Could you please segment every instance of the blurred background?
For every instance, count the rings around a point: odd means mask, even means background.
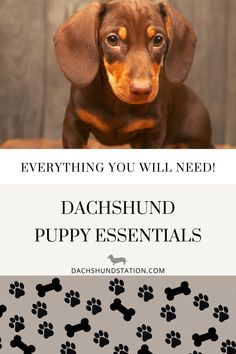
[[[57,139],[61,138],[63,118],[69,92],[69,85],[57,65],[53,49],[53,35],[58,26],[77,9],[86,5],[91,1],[71,0],[0,0],[0,143],[8,139],[19,138],[30,139],[34,138]],[[213,127],[213,143],[218,144],[227,144],[236,146],[236,0],[169,0],[173,5],[191,22],[198,36],[198,44],[195,58],[188,83],[200,96],[209,110]]]

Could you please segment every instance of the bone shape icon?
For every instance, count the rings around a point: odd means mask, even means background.
[[[167,299],[170,301],[174,300],[175,296],[180,294],[189,295],[191,292],[191,288],[190,290],[188,282],[185,281],[181,283],[180,287],[174,288],[173,289],[169,287],[165,289],[165,292],[167,296]]]
[[[62,285],[61,287],[60,280],[58,278],[54,278],[51,283],[45,285],[39,284],[36,287],[37,292],[38,290],[38,295],[39,297],[43,297],[45,296],[47,292],[52,291],[60,292],[62,289]]]
[[[22,340],[20,336],[15,336],[13,340],[10,343],[11,347],[14,348],[18,347],[18,348],[22,350],[23,354],[30,354],[34,353],[36,349],[35,348],[33,345],[29,345],[29,346],[25,344]]]
[[[80,331],[89,332],[91,329],[91,327],[89,323],[89,320],[85,318],[83,318],[80,323],[75,325],[67,324],[65,327],[66,332],[68,337],[73,337],[76,332]]]
[[[194,345],[198,347],[200,347],[204,341],[210,340],[215,341],[219,340],[218,339],[218,336],[216,332],[216,329],[212,327],[213,328],[209,328],[208,332],[204,334],[200,335],[196,333],[192,336],[192,338],[194,341]]]
[[[137,312],[132,308],[129,309],[122,305],[122,303],[120,299],[118,298],[117,297],[111,305],[110,304],[110,308],[113,312],[114,311],[118,310],[122,315],[123,313],[123,317],[125,321],[130,321],[135,314]]]

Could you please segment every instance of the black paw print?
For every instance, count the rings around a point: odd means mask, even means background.
[[[0,349],[2,349],[2,341],[0,337]]]
[[[230,354],[236,354],[236,345],[235,341],[230,341],[229,339],[227,340],[225,341],[227,342],[223,342],[222,345],[221,350],[223,353]]]
[[[144,323],[142,326],[137,328],[137,333],[135,334],[145,342],[150,339],[152,338],[152,330],[150,326],[146,326]]]
[[[1,305],[0,308],[0,319],[7,310],[7,307],[5,305]]]
[[[112,354],[129,354],[129,349],[127,345],[124,345],[120,344],[119,346],[114,348],[114,353]]]
[[[162,313],[161,311],[160,315],[161,317],[166,319],[167,322],[169,322],[175,319],[176,317],[176,310],[174,306],[166,305],[166,306],[161,308]]]
[[[192,354],[202,354],[202,353],[195,351]],[[191,354],[191,353],[190,353]]]
[[[67,341],[66,343],[61,345],[61,348],[60,353],[63,354],[76,354],[76,350],[75,352],[76,347],[74,343],[71,343]]]
[[[218,319],[219,319],[220,322],[223,322],[229,319],[229,315],[228,313],[229,311],[227,307],[225,306],[219,305],[218,307],[214,308],[214,311],[213,316]]]
[[[38,333],[41,335],[43,335],[45,339],[46,339],[54,335],[53,327],[52,323],[49,323],[45,321],[44,320],[43,324],[40,324],[39,327]]]
[[[92,299],[87,301],[87,304],[86,309],[91,312],[92,312],[93,315],[95,315],[101,312],[102,310],[101,305],[101,301],[98,299],[92,298]]]
[[[101,348],[109,344],[109,334],[107,332],[103,332],[101,329],[100,331],[94,334],[94,340],[93,338],[94,343],[98,344]]]
[[[39,319],[47,315],[47,305],[45,303],[41,303],[39,300],[37,303],[32,305],[32,309],[31,311],[35,316],[36,314]]]
[[[15,316],[10,318],[10,320],[9,327],[15,330],[15,332],[19,332],[25,328],[24,322],[24,318],[21,316],[15,315]]]
[[[65,299],[64,299],[67,304],[70,304],[71,307],[74,307],[80,304],[80,295],[78,291],[71,290],[71,291],[65,294]]]
[[[139,351],[138,350],[138,354],[154,354],[149,351],[149,347],[147,345],[143,345]]]
[[[172,348],[174,348],[180,345],[181,345],[181,339],[180,341],[181,336],[179,332],[171,331],[171,332],[166,334],[166,338],[165,342],[170,345],[171,345]]]
[[[18,281],[13,282],[15,283],[10,284],[9,294],[10,292],[10,294],[15,296],[16,299],[17,297],[17,299],[25,295],[24,286],[24,284],[23,283],[19,283]]]
[[[209,299],[207,295],[204,295],[200,293],[199,295],[194,297],[194,303],[193,301],[194,306],[198,307],[200,311],[201,310],[202,311],[208,308],[209,306]]]
[[[110,281],[110,283],[109,290],[116,293],[115,294],[115,295],[119,295],[125,291],[124,285],[124,281],[122,280],[120,280],[116,278],[115,277],[114,281]]]
[[[153,289],[152,287],[147,285],[143,285],[143,287],[139,287],[139,290],[138,295],[141,299],[142,297],[144,301],[147,302],[153,299],[154,297],[153,293]]]

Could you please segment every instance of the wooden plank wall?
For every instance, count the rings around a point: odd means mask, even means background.
[[[69,92],[69,86],[57,66],[53,50],[52,36],[58,26],[79,7],[89,2],[80,0],[0,0],[0,7],[0,141],[10,138],[28,138],[43,137],[52,139],[60,137],[64,112]],[[190,20],[198,36],[198,43],[197,52],[191,74],[188,81],[189,85],[197,91],[209,109],[213,123],[214,143],[236,144],[236,67],[235,63],[236,53],[236,0],[170,0],[170,2]]]

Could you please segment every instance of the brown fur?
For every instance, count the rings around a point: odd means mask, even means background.
[[[170,17],[166,16],[165,15],[164,20],[165,26],[168,38],[171,38],[172,34],[171,30],[172,30]]]
[[[133,122],[131,122],[126,126],[124,126],[123,130],[122,128],[122,132],[126,134],[139,131],[142,130],[150,129],[154,127],[156,123],[155,122],[152,118],[146,118],[145,120],[143,119],[138,119]]]
[[[94,128],[104,132],[108,132],[110,130],[109,125],[104,122],[103,121],[101,118],[83,109],[78,109],[78,111],[77,113],[81,120],[85,123],[89,125]]]
[[[65,148],[83,148],[87,143],[91,131],[101,143],[112,146],[130,143],[133,148],[160,148],[173,144],[183,143],[192,148],[211,148],[211,129],[208,113],[199,98],[188,88],[183,84],[187,77],[193,60],[196,43],[196,37],[188,21],[170,5],[165,3],[156,3],[150,0],[102,0],[93,2],[84,9],[79,11],[58,30],[55,36],[55,49],[60,67],[72,85],[70,99],[67,109],[63,132],[63,143]],[[118,42],[114,45],[110,44],[108,37],[116,33]],[[154,45],[153,40],[157,33],[164,40]]]

